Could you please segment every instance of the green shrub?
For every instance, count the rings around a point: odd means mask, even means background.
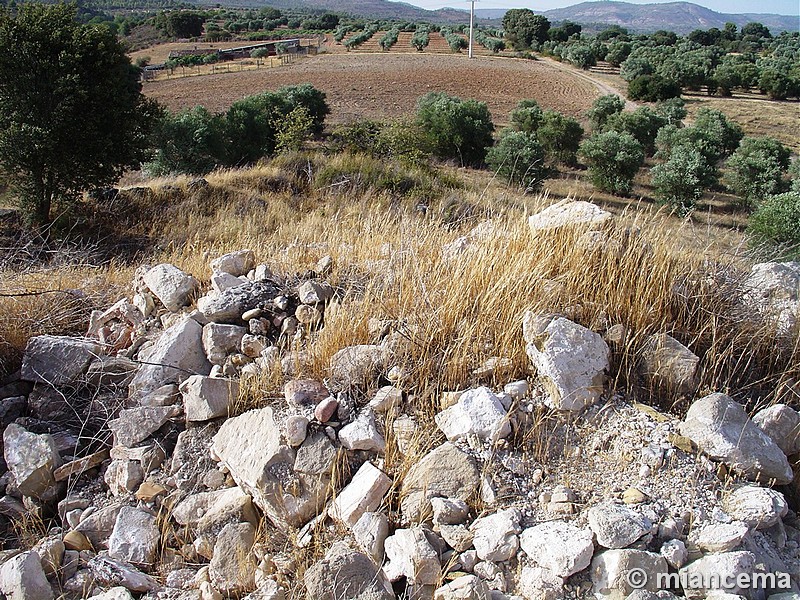
[[[550,161],[572,166],[576,164],[577,160],[576,156],[584,131],[579,122],[556,111],[548,110],[543,113],[541,121],[536,133],[537,137],[543,148],[546,156]]]
[[[598,189],[618,195],[626,195],[631,191],[633,179],[644,161],[644,152],[640,143],[631,134],[614,131],[608,131],[594,135],[580,145],[579,152],[588,165],[591,179],[593,183]]]
[[[437,157],[445,159],[458,159],[462,165],[480,165],[484,159],[487,147],[491,146],[494,126],[486,103],[473,100],[465,100],[440,92],[431,92],[420,98],[417,107],[417,123],[430,141],[433,152]]]
[[[681,146],[674,149],[667,161],[653,167],[650,173],[656,196],[659,200],[676,208],[683,215],[693,208],[704,192],[704,183],[708,166],[704,157],[696,148],[688,146]]]
[[[399,34],[399,29],[395,27],[385,33],[381,38],[379,43],[381,47],[384,51],[388,51],[398,40]]]
[[[445,36],[445,38],[450,48],[454,52],[459,52],[463,49],[466,49],[468,46],[468,41],[463,37],[455,33],[450,33]]]
[[[377,138],[383,127],[383,124],[375,121],[365,120],[360,120],[355,122],[336,126],[332,130],[329,139],[334,152],[348,151],[352,153],[360,153],[373,154],[376,148]]]
[[[769,197],[757,207],[755,212],[751,215],[747,230],[747,234],[753,246],[766,246],[781,259],[787,259],[796,260],[800,259],[800,192],[793,191]]]
[[[639,76],[630,81],[628,85],[628,98],[635,100],[640,100],[650,102],[656,102],[674,98],[680,97],[681,93],[681,86],[667,78],[657,74]]]
[[[666,124],[666,120],[661,116],[648,107],[640,107],[633,111],[617,113],[609,117],[603,129],[630,133],[644,148],[646,155],[651,156],[655,150],[655,142],[658,131]]]
[[[687,115],[687,111],[685,107],[685,101],[681,98],[677,97],[658,102],[656,106],[656,113],[663,117],[667,125],[673,125],[680,126],[683,120]]]
[[[512,127],[517,130],[522,132],[533,133],[537,131],[540,125],[543,115],[543,111],[536,101],[532,99],[522,99],[512,111],[510,115],[510,119]]]
[[[276,152],[281,153],[292,152],[301,150],[304,142],[312,136],[314,121],[308,108],[299,104],[293,108],[288,114],[280,116],[275,123],[275,142]]]
[[[788,171],[790,178],[790,185],[791,191],[800,193],[800,158],[793,160],[789,167]]]
[[[780,192],[784,186],[783,177],[789,167],[790,151],[778,141],[767,137],[756,138],[746,137],[742,141],[739,147],[730,157],[727,162],[728,172],[726,176],[726,183],[731,191],[744,199],[746,203],[750,205],[767,197]]]
[[[500,139],[497,144],[488,151],[486,158],[487,165],[508,183],[517,185],[526,192],[536,191],[540,189],[547,173],[544,163],[544,150],[534,134],[518,131],[508,131]]]
[[[204,107],[196,107],[176,114],[164,113],[157,124],[154,135],[153,144],[156,149],[152,160],[145,166],[145,170],[153,176],[158,176],[178,173],[197,174],[204,174],[225,163],[225,145],[224,122],[222,116],[210,114]]]
[[[416,30],[411,39],[411,45],[416,48],[417,51],[423,51],[425,47],[427,47],[429,43],[429,31],[427,27],[422,26],[418,26]]]
[[[376,136],[374,154],[380,157],[396,159],[405,165],[418,166],[428,163],[432,153],[432,149],[427,137],[417,124],[403,121],[397,121],[385,125],[381,128]]]
[[[594,131],[601,131],[609,118],[613,115],[619,113],[624,109],[625,103],[619,96],[613,94],[599,97],[593,103],[589,111],[587,111],[587,115],[592,125]]]

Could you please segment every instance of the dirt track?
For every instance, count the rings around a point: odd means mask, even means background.
[[[234,101],[245,96],[282,86],[309,82],[325,92],[332,111],[328,121],[338,123],[366,118],[375,119],[396,118],[413,112],[417,98],[430,91],[442,91],[465,98],[473,98],[487,102],[497,124],[505,123],[511,109],[522,98],[535,98],[541,105],[580,118],[598,95],[614,93],[613,89],[583,73],[551,61],[535,61],[484,56],[469,60],[464,54],[441,54],[343,53],[321,55],[301,60],[281,68],[184,78],[147,83],[144,92],[174,110],[201,104],[213,111],[223,111]]]

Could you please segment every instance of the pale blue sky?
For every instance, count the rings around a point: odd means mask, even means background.
[[[730,14],[752,13],[767,14],[778,14],[796,16],[800,15],[800,0],[761,0],[757,2],[750,0],[693,0],[693,3],[706,7],[718,12]],[[517,0],[476,0],[476,8],[514,8],[523,7],[541,11],[569,6],[579,3],[581,0],[537,0],[533,1]],[[410,4],[431,10],[445,7],[462,8],[469,8],[469,0],[405,0]],[[637,4],[648,4],[658,0],[625,0]],[[676,0],[660,0],[664,2]]]

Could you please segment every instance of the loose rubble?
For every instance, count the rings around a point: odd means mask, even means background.
[[[476,360],[469,382],[459,389],[429,391],[436,415],[419,410],[418,390],[407,387],[405,324],[389,320],[369,323],[374,339],[326,353],[323,376],[308,369],[309,350],[344,293],[323,278],[333,269],[330,257],[304,276],[279,276],[248,249],[213,258],[207,273],[192,275],[171,264],[141,267],[129,297],[94,315],[85,339],[38,335],[29,341],[19,379],[26,384],[4,395],[2,519],[36,514],[48,529],[32,545],[4,551],[0,557],[0,592],[10,600],[93,598],[97,600],[328,599],[483,600],[709,598],[788,598],[800,585],[800,523],[788,493],[800,444],[800,416],[791,406],[773,405],[750,416],[743,405],[721,392],[698,397],[702,358],[665,332],[647,338],[634,369],[652,389],[667,390],[691,402],[684,420],[633,401],[610,389],[611,347],[625,337],[625,324],[583,325],[563,314],[525,313],[516,334],[530,360],[528,377],[502,356]],[[796,298],[780,286],[800,272],[789,263],[754,267],[744,298],[783,331],[797,319]],[[600,235],[615,224],[612,216],[588,203],[565,202],[530,218],[532,236],[567,227]],[[84,393],[107,411],[107,420],[87,438],[80,430],[57,430],[45,415],[70,408],[61,396]],[[709,583],[708,574],[756,574],[778,577],[758,591]],[[280,382],[276,393],[253,400],[244,394],[261,376]],[[464,243],[478,244],[495,230],[486,226]]]

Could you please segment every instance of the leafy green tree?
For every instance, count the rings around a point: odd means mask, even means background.
[[[225,139],[224,120],[219,116],[212,115],[205,107],[197,107],[174,114],[163,112],[155,129],[153,144],[156,150],[152,160],[146,165],[146,169],[151,175],[158,176],[183,173],[202,175],[225,163]]]
[[[429,29],[424,26],[418,26],[411,39],[411,44],[417,51],[421,52],[429,45],[430,37]]]
[[[504,15],[502,23],[506,38],[516,50],[527,50],[547,40],[550,27],[550,21],[542,15],[535,14],[532,10],[525,8],[508,10]]]
[[[537,137],[545,152],[545,156],[551,161],[571,166],[576,164],[577,160],[576,156],[584,131],[579,122],[556,111],[548,110],[543,113],[541,121],[536,133]]]
[[[778,259],[796,260],[800,259],[800,191],[792,191],[770,197],[760,203],[750,218],[747,230],[747,234],[753,246],[763,247],[767,246]]]
[[[465,100],[440,92],[431,92],[420,98],[417,105],[417,122],[430,141],[435,155],[445,159],[451,158],[458,159],[462,165],[479,165],[484,159],[487,147],[492,146],[492,134],[494,126],[486,103],[473,100]]]
[[[741,36],[752,36],[758,38],[771,38],[772,35],[769,29],[764,25],[758,22],[750,22],[743,26],[741,30]]]
[[[660,115],[648,107],[640,107],[631,112],[622,112],[611,115],[606,122],[604,129],[630,133],[642,146],[647,156],[651,156],[655,151],[655,142],[658,130],[666,124],[666,120]]]
[[[701,108],[697,113],[693,127],[696,131],[700,150],[708,159],[710,164],[715,164],[735,151],[744,135],[742,128],[738,123],[731,121],[720,111],[708,108]]]
[[[602,130],[606,122],[611,116],[622,112],[626,103],[618,96],[614,94],[598,97],[593,103],[591,108],[587,111],[587,115],[592,125],[594,131],[598,131]]]
[[[307,109],[312,122],[312,133],[319,135],[323,130],[325,117],[331,112],[326,100],[326,94],[309,83],[290,86],[286,86],[278,89],[276,93],[279,96],[288,104],[288,112],[296,107],[301,106]]]
[[[657,165],[652,168],[650,173],[656,196],[660,201],[672,205],[683,215],[692,209],[703,194],[708,166],[705,158],[696,148],[689,146],[678,146],[666,162]]]
[[[597,133],[580,145],[579,152],[587,164],[592,182],[598,189],[617,195],[626,195],[631,191],[633,179],[644,161],[644,152],[640,143],[628,133],[622,133],[615,131],[608,131],[603,133]]]
[[[632,45],[626,41],[617,41],[609,45],[610,46],[604,59],[612,65],[619,67],[629,56],[632,50]]]
[[[590,45],[582,43],[574,43],[569,45],[565,53],[565,59],[576,67],[586,70],[597,64],[596,56]]]
[[[140,90],[139,69],[133,66],[115,35],[107,27],[78,24],[76,5],[23,3],[14,13],[0,9],[0,166],[13,185],[31,222],[38,227],[49,222],[54,204],[68,205],[84,189],[114,184],[126,168],[137,166],[144,157],[148,131],[157,111],[154,104],[146,101]]]
[[[513,128],[519,131],[530,133],[537,132],[543,116],[543,112],[536,100],[530,99],[522,99],[512,111],[510,115],[510,120]]]
[[[730,157],[727,162],[728,172],[726,179],[728,186],[735,194],[744,198],[747,203],[752,204],[782,191],[784,184],[783,178],[789,166],[790,158],[790,150],[776,140],[768,137],[745,137],[737,149]]]
[[[540,189],[547,174],[547,170],[544,163],[544,151],[535,134],[509,130],[500,139],[497,144],[487,151],[486,159],[487,165],[508,183],[520,186],[526,193]]]
[[[582,26],[576,23],[566,20],[556,27],[550,28],[548,33],[548,37],[551,41],[560,42],[566,42],[573,36],[581,34]]]
[[[636,100],[641,100],[649,102],[656,102],[680,97],[681,93],[681,87],[673,81],[659,74],[638,76],[629,82],[627,94],[629,99]]]
[[[203,26],[205,19],[202,15],[194,12],[180,10],[171,12],[166,14],[162,22],[162,28],[167,35],[174,38],[188,38],[197,37],[201,35],[203,31]]]
[[[791,191],[800,193],[800,159],[796,159],[792,161],[788,171],[790,179],[790,185]]]
[[[656,104],[656,112],[664,118],[666,124],[680,126],[683,120],[687,115],[687,111],[685,107],[685,103],[683,99],[677,97],[661,101]]]

